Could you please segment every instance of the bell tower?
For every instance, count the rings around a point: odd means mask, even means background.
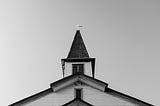
[[[94,78],[95,70],[95,58],[90,58],[85,45],[81,35],[80,30],[77,30],[73,41],[68,55],[67,58],[63,59],[61,59],[62,65],[63,77],[65,77],[76,74],[83,74]]]

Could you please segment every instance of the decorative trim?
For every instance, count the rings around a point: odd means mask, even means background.
[[[94,61],[96,59],[94,58],[65,58],[60,60],[64,60],[66,62],[87,62]]]
[[[86,75],[77,73],[77,74],[72,75],[68,77],[64,78],[60,80],[50,84],[51,88],[53,88],[54,93],[55,92],[61,89],[74,83],[78,81],[79,82],[81,82],[97,89],[102,90],[100,91],[105,91],[105,90],[108,85],[108,84],[101,81],[97,79],[90,77]]]

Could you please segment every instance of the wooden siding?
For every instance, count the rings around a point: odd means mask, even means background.
[[[70,86],[60,90],[56,92],[53,92],[47,95],[36,100],[31,102],[24,105],[22,106],[61,106],[66,103],[74,99],[74,88],[83,88],[83,100],[95,106],[141,106],[136,103],[129,102],[127,99],[123,99],[114,95],[109,94],[105,92],[98,90],[86,85],[80,85],[82,84],[74,85],[74,84]]]

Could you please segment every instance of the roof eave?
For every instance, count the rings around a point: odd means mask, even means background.
[[[110,88],[108,88],[104,91],[107,93],[113,94],[119,96],[120,96],[131,101],[132,102],[142,105],[147,106],[155,106],[151,104],[143,101],[134,97],[128,95],[115,90]]]
[[[81,82],[97,89],[102,90],[100,91],[105,91],[105,90],[108,86],[108,84],[101,81],[92,77],[86,76],[88,75],[80,74],[74,74],[76,75],[69,76],[60,80],[50,84],[52,89],[53,89],[54,93],[55,92],[72,84],[77,82]]]

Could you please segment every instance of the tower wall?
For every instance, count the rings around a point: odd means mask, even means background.
[[[84,64],[84,74],[92,77],[92,71],[91,62],[66,62],[65,65],[64,73],[64,77],[66,77],[72,75],[72,64]]]

